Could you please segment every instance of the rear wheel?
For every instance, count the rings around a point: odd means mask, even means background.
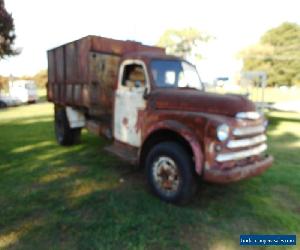
[[[192,159],[185,149],[177,143],[173,142],[165,142],[158,144],[151,150],[146,159],[146,165],[147,177],[151,190],[164,201],[179,204],[188,203],[194,195],[196,191],[196,181],[194,172]]]
[[[81,129],[82,128],[73,128],[75,129],[70,128],[65,109],[63,108],[57,108],[56,106],[55,111],[55,133],[57,141],[60,145],[65,145],[63,146],[72,145],[77,143],[80,141]]]

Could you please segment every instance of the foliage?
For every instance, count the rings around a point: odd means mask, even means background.
[[[200,49],[200,45],[205,42],[209,41],[211,37],[201,32],[194,28],[185,28],[180,30],[172,29],[166,30],[160,38],[158,44],[158,45],[166,48],[167,53],[173,55],[187,59],[192,60],[190,61],[200,60],[202,57],[199,51]]]
[[[251,179],[223,186],[201,183],[198,195],[189,206],[179,207],[164,203],[151,195],[146,186],[142,171],[137,171],[131,166],[106,153],[104,149],[108,142],[84,131],[81,144],[71,147],[59,147],[54,140],[53,117],[53,105],[46,103],[40,103],[35,105],[23,106],[0,111],[0,249],[176,249],[239,249],[239,234],[296,234],[300,238],[300,165],[300,125],[299,115],[293,114],[271,113],[269,117],[270,124],[269,135],[269,152],[276,157],[274,165],[262,175]]]
[[[9,78],[4,76],[1,76],[0,74],[0,91],[8,86],[8,84]]]
[[[279,26],[268,31],[262,36],[259,43],[240,52],[239,56],[244,60],[244,71],[265,71],[268,76],[268,85],[289,85],[300,84],[300,25],[293,23],[284,23]]]
[[[5,57],[6,56],[10,56],[18,54],[20,52],[13,48],[13,44],[16,37],[14,31],[14,22],[11,14],[8,13],[5,8],[4,4],[4,0],[0,0],[0,59]]]
[[[47,81],[48,79],[48,75],[47,70],[42,70],[40,71],[32,77],[33,79],[40,88],[45,88],[46,86]]]
[[[17,78],[18,79],[31,80],[35,81],[35,82],[39,88],[45,88],[46,86],[46,85],[48,78],[47,70],[45,69],[46,70],[41,70],[34,75],[33,76],[29,76],[25,75]]]
[[[15,77],[12,79],[17,80],[34,80],[37,85],[40,89],[46,88],[46,84],[48,79],[48,75],[47,70],[40,70],[39,72],[32,76],[24,75],[25,76]],[[0,90],[7,89],[8,89],[8,83],[10,79],[9,77],[1,76],[0,74]]]

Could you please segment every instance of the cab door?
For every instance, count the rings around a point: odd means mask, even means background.
[[[114,118],[114,135],[115,139],[121,142],[137,147],[141,146],[141,131],[137,129],[138,115],[139,111],[144,110],[146,106],[146,102],[143,96],[148,85],[149,85],[147,73],[145,65],[142,61],[138,60],[127,60],[123,62],[120,68],[120,72],[119,76],[118,87],[115,93]]]

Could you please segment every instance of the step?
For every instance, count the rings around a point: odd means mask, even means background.
[[[128,145],[117,142],[114,142],[114,143],[106,147],[105,146],[105,150],[117,156],[123,160],[130,163],[131,164],[136,165],[138,162],[138,148],[133,147]]]

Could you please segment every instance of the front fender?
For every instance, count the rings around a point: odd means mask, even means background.
[[[193,131],[181,123],[177,121],[171,120],[165,120],[153,124],[149,126],[146,130],[144,134],[144,138],[143,142],[145,142],[151,134],[159,130],[165,129],[170,130],[178,134],[187,141],[192,150],[194,156],[195,168],[196,172],[200,175],[202,173],[203,163],[203,155],[202,151],[201,146],[197,138],[197,137]]]

